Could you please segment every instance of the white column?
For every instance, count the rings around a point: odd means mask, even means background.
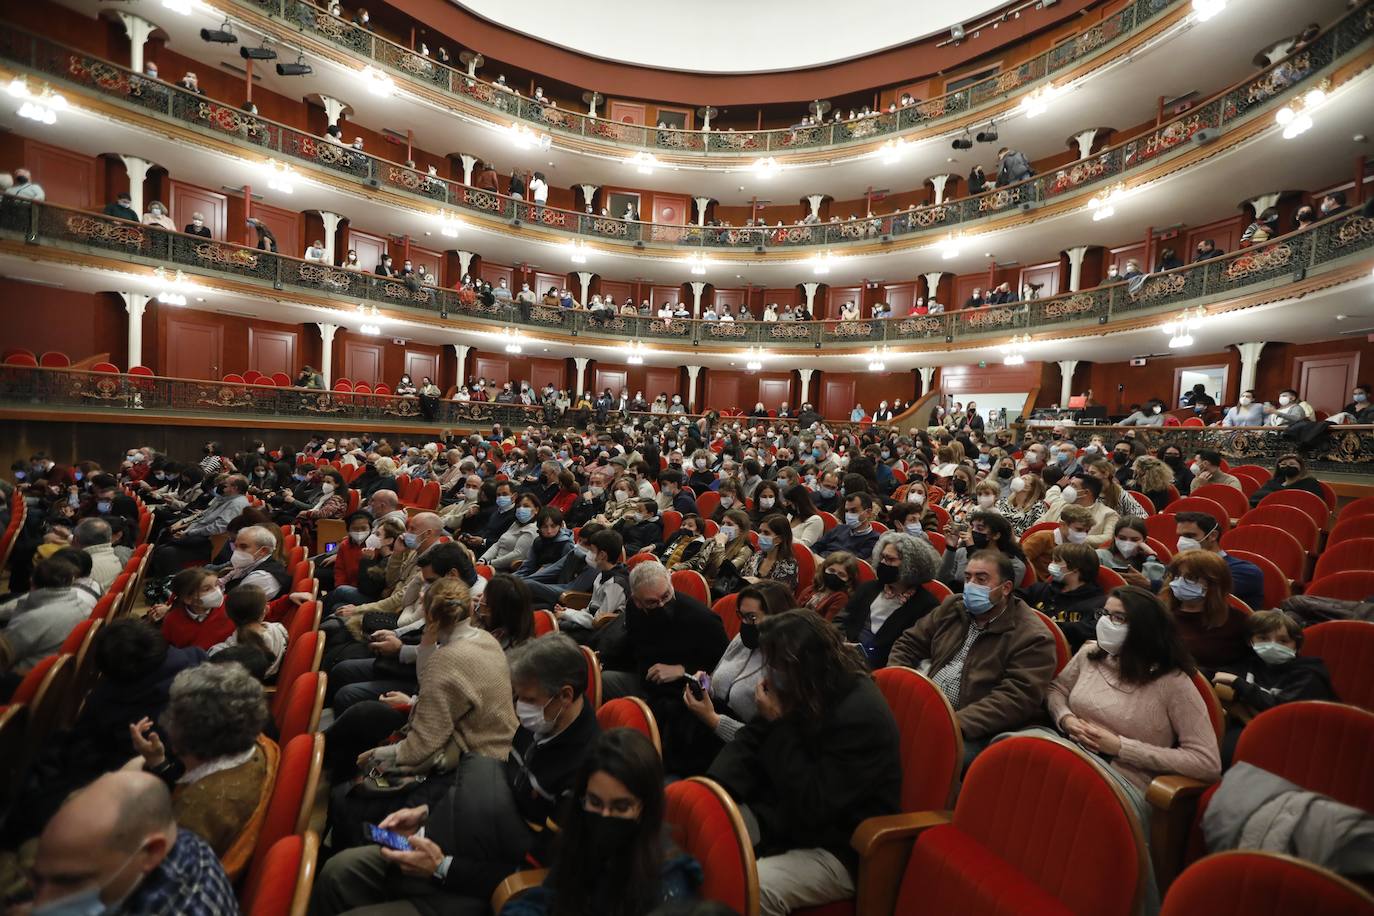
[[[464,385],[463,371],[468,354],[471,348],[467,345],[459,344],[451,344],[454,350],[456,361],[456,372],[455,391]]]
[[[319,214],[322,220],[324,229],[324,245],[328,264],[336,265],[336,242],[338,225],[345,217],[334,212],[320,210]]]
[[[320,331],[322,340],[320,373],[322,377],[325,390],[331,390],[332,384],[333,343],[335,335],[340,326],[330,323],[318,321],[317,326]]]
[[[1073,375],[1079,360],[1060,360],[1057,364],[1061,372],[1061,393],[1059,401],[1059,406],[1064,409],[1072,395],[1072,385]]]
[[[581,291],[581,299],[579,300],[583,306],[587,305],[590,283],[595,276],[594,272],[580,271],[578,275]]]
[[[926,294],[927,306],[938,301],[938,292],[940,279],[944,272],[933,272],[922,275],[926,282],[927,296]]]
[[[473,171],[478,160],[476,157],[466,154],[461,154],[460,158],[463,166],[463,181],[465,185],[470,186],[471,184]]]
[[[128,291],[121,291],[117,293],[124,300],[126,312],[129,316],[127,332],[127,368],[142,364],[143,319],[150,296],[140,293]]]
[[[320,98],[327,115],[329,126],[338,126],[345,109],[349,107],[347,103],[331,97],[322,95]]]
[[[935,373],[937,368],[933,366],[917,367],[922,382],[921,397],[931,393]]]
[[[817,219],[820,219],[820,209],[826,195],[820,194],[813,194],[806,197],[810,210],[810,216]]]
[[[459,259],[460,265],[460,282],[462,277],[470,276],[470,270],[472,261],[476,254],[469,251],[459,250],[456,253]]]
[[[1075,139],[1078,146],[1078,157],[1080,161],[1086,159],[1091,155],[1091,150],[1098,130],[1096,127],[1083,131],[1076,135]]]
[[[708,197],[695,197],[694,201],[697,207],[697,226],[704,226],[705,224],[707,209],[712,199]]]
[[[694,281],[690,283],[693,295],[693,318],[699,318],[701,314],[702,297],[707,284],[702,281]]]
[[[597,190],[599,190],[599,186],[592,184],[579,184],[578,187],[582,190],[584,199],[584,207],[589,208],[593,207],[594,196]]]
[[[571,396],[575,399],[585,391],[584,385],[585,371],[589,362],[589,358],[583,357],[574,357],[576,369],[576,385],[574,391]]]
[[[711,128],[710,125],[712,111],[714,110],[712,106],[708,105],[704,107],[702,130],[709,132]]]
[[[697,380],[702,367],[694,365],[687,365],[685,368],[687,369],[689,378],[688,403],[688,412],[695,412],[696,402]]]
[[[1249,203],[1253,210],[1256,218],[1263,214],[1266,210],[1277,206],[1279,200],[1282,192],[1273,192],[1253,198]]]
[[[1240,391],[1250,390],[1254,388],[1261,351],[1265,347],[1266,341],[1240,343],[1236,345],[1241,358]]]
[[[946,185],[950,176],[946,174],[932,176],[928,179],[932,184],[934,191],[934,204],[939,205],[943,203]]]
[[[814,282],[807,282],[802,284],[803,289],[806,296],[806,302],[807,310],[812,314],[813,320],[815,317],[815,311],[814,306],[816,294],[821,284]]]
[[[115,11],[123,24],[130,41],[131,47],[130,69],[137,73],[142,74],[144,67],[144,47],[151,33],[157,28],[155,24],[135,14],[122,11]]]
[[[120,154],[119,157],[125,166],[129,181],[131,202],[131,208],[136,213],[141,215],[144,211],[143,188],[147,173],[153,167],[154,163],[136,156]]]
[[[1081,289],[1082,267],[1085,256],[1089,246],[1076,246],[1065,251],[1069,261],[1069,270],[1068,290],[1073,293]]]
[[[800,380],[800,388],[799,399],[796,406],[799,411],[801,406],[809,402],[809,392],[810,382],[815,370],[810,368],[802,368],[797,370]]]

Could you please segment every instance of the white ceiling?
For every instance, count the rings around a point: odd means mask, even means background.
[[[388,99],[366,92],[356,70],[313,59],[314,73],[304,78],[278,77],[271,66],[258,68],[262,86],[294,99],[323,94],[346,101],[354,110],[348,118],[375,130],[414,131],[416,146],[439,154],[465,152],[495,162],[504,175],[516,168],[544,170],[552,185],[568,188],[581,183],[658,190],[712,198],[725,205],[748,205],[753,197],[779,205],[795,206],[808,194],[823,193],[835,200],[861,200],[868,189],[886,189],[895,193],[918,188],[929,175],[953,172],[964,176],[976,162],[991,168],[998,145],[1014,146],[1034,160],[1064,151],[1068,137],[1091,127],[1127,128],[1155,118],[1157,97],[1174,98],[1196,90],[1208,95],[1253,74],[1252,55],[1313,20],[1329,22],[1343,11],[1343,0],[1311,0],[1299,5],[1286,0],[1243,0],[1206,23],[1186,22],[1136,54],[1116,60],[1081,83],[1083,88],[1059,98],[1048,113],[1030,120],[1015,112],[998,123],[1000,142],[960,152],[950,149],[951,134],[912,143],[898,164],[836,152],[830,160],[785,169],[773,178],[760,179],[749,169],[708,163],[659,169],[644,177],[625,162],[632,150],[602,156],[560,149],[555,135],[553,148],[545,152],[516,150],[504,131],[471,121],[402,92]],[[186,17],[144,3],[141,11],[170,35],[169,47],[213,66],[224,62],[240,68],[237,46],[205,44],[197,35],[201,27],[218,27],[220,19],[198,6]],[[59,0],[89,16],[124,4],[92,0]],[[369,151],[403,161],[403,146]],[[258,40],[250,31],[239,30],[243,42]]]
[[[665,69],[709,73],[753,73],[803,69],[860,57],[949,30],[955,24],[969,23],[1004,4],[1004,0],[848,0],[841,10],[826,0],[700,0],[644,3],[631,0],[520,0],[455,0],[458,5],[504,28],[580,53],[612,61]]]

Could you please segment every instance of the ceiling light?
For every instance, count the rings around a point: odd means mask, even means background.
[[[880,372],[885,371],[886,367],[885,358],[889,349],[885,346],[880,347],[874,347],[870,352],[867,367],[870,372]]]
[[[1204,22],[1214,17],[1225,9],[1227,0],[1193,0],[1192,8],[1197,21]]]
[[[1014,335],[1008,343],[998,348],[1004,355],[1003,364],[1007,366],[1017,366],[1025,364],[1025,357],[1024,352],[1031,340],[1030,335]]]
[[[269,189],[288,194],[294,193],[294,182],[291,168],[288,163],[271,159],[267,164]]]
[[[1293,139],[1310,129],[1314,124],[1311,114],[1327,100],[1327,94],[1323,87],[1319,86],[1310,90],[1302,96],[1293,100],[1275,112],[1275,123],[1284,128],[1282,136],[1286,139]]]
[[[973,148],[974,142],[966,129],[964,133],[961,137],[954,139],[951,145],[954,150],[967,150]]]
[[[632,156],[627,159],[627,164],[633,166],[639,174],[651,175],[658,164],[657,158],[645,151],[641,151]]]
[[[781,171],[781,166],[774,157],[769,156],[760,158],[754,162],[753,169],[757,177],[764,179],[773,177]]]
[[[908,146],[903,139],[889,139],[873,154],[882,160],[884,164],[892,165],[900,162]]]
[[[275,60],[278,56],[274,49],[268,48],[265,44],[257,47],[241,46],[239,49],[240,56],[246,60]]]
[[[569,243],[570,257],[573,264],[585,264],[587,260],[587,247],[585,242],[581,240],[574,240]]]
[[[440,212],[439,217],[441,234],[446,237],[453,238],[457,237],[462,224],[460,220],[453,214],[445,210]]]
[[[626,345],[627,354],[626,358],[626,362],[631,365],[642,365],[644,361],[643,353],[646,351],[641,341],[635,340]]]
[[[700,252],[690,254],[687,258],[691,274],[698,276],[705,275],[708,262]]]
[[[359,73],[366,83],[369,92],[378,96],[389,96],[393,93],[395,88],[394,83],[388,75],[377,68],[372,66],[367,66]]]
[[[1162,328],[1163,332],[1170,335],[1169,347],[1174,349],[1187,347],[1193,345],[1194,341],[1191,331],[1198,327],[1206,313],[1203,307],[1199,306],[1194,309],[1185,309],[1176,320],[1166,323]]]
[[[1061,87],[1056,87],[1052,84],[1046,84],[1023,97],[1020,106],[1027,118],[1033,118],[1046,112],[1050,104],[1067,90]]]
[[[56,124],[58,111],[65,110],[69,105],[64,97],[46,86],[37,91],[32,91],[23,77],[17,77],[8,84],[7,89],[8,94],[22,101],[17,113],[22,117],[48,125]]]
[[[359,329],[362,334],[373,336],[378,336],[381,332],[380,326],[373,324],[362,324]]]
[[[951,39],[956,42],[964,39],[966,35],[965,28],[960,24],[955,24],[951,29]]]
[[[192,3],[188,0],[162,0],[162,7],[166,9],[182,15],[189,15],[192,11]]]
[[[961,242],[958,236],[951,235],[939,243],[942,253],[942,258],[948,260],[957,257],[961,252]]]
[[[183,306],[187,304],[186,292],[196,290],[195,285],[189,281],[184,273],[179,269],[174,272],[168,272],[165,268],[160,267],[154,270],[154,276],[158,283],[160,288],[155,297],[159,303],[168,305]]]
[[[827,275],[830,271],[831,266],[835,259],[831,252],[827,251],[817,254],[811,259],[813,267],[813,273],[817,275]]]
[[[745,366],[748,371],[756,372],[761,370],[763,365],[763,360],[768,354],[761,347],[751,346],[745,352],[746,361]]]
[[[232,32],[229,21],[226,19],[219,29],[211,29],[201,28],[200,33],[202,40],[211,43],[237,44],[239,40],[237,36]]]
[[[508,353],[513,354],[518,354],[522,352],[523,346],[523,337],[517,329],[509,326],[503,329],[502,335],[505,340],[504,350]]]

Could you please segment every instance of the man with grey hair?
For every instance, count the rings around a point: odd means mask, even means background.
[[[367,503],[367,511],[373,516],[373,532],[377,532],[384,521],[393,520],[404,526],[408,517],[406,511],[400,507],[398,494],[394,490],[384,489],[379,489],[370,496]]]
[[[102,518],[90,517],[79,521],[73,533],[75,546],[82,549],[92,557],[92,569],[90,577],[98,583],[102,593],[109,588],[122,571],[123,565],[113,550],[111,525]]]
[[[275,534],[264,526],[249,526],[241,529],[236,535],[229,564],[219,569],[221,587],[227,592],[246,584],[256,585],[261,588],[269,601],[289,590],[292,584],[290,573],[275,556],[277,544]]]
[[[378,825],[410,837],[411,851],[399,852],[368,845],[346,850],[329,859],[316,883],[311,912],[323,916],[424,897],[422,911],[475,912],[483,909],[497,885],[529,857],[547,862],[558,819],[575,791],[578,774],[599,733],[594,707],[586,698],[589,667],[583,651],[567,636],[556,634],[526,642],[510,654],[511,679],[520,726],[515,733],[511,755],[504,762],[473,754],[463,756],[456,780],[444,782],[448,790],[428,804],[398,810]]]
[[[229,523],[247,508],[248,480],[241,474],[229,474],[213,486],[214,497],[204,509],[177,522],[167,529],[167,540],[155,549],[149,563],[149,574],[155,578],[171,575],[188,562],[195,561],[203,562],[208,558],[211,538],[227,531]]]
[[[32,868],[35,912],[71,910],[77,912],[137,913],[152,916],[229,916],[240,912],[233,888],[212,849],[192,831],[177,828],[167,786],[150,774],[131,771],[108,773],[69,797],[47,825],[38,841],[37,856]]]
[[[690,672],[714,670],[729,642],[720,618],[696,598],[676,592],[668,569],[656,561],[638,563],[630,574],[630,600],[624,613],[625,640],[607,651],[604,659],[603,694],[608,699],[623,696],[638,696],[652,703],[675,703],[679,708],[682,701],[682,680]]]

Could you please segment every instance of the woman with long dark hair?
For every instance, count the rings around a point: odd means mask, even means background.
[[[487,583],[475,610],[476,621],[480,627],[490,633],[507,653],[535,636],[530,589],[523,579],[509,574],[496,574]]]
[[[866,818],[896,812],[899,801],[901,769],[896,722],[861,657],[847,645],[837,628],[809,610],[796,609],[762,619],[758,629],[765,670],[755,690],[756,715],[721,751],[708,772],[737,802],[756,850],[762,913],[772,916],[853,897],[855,877],[843,856],[855,827]]]
[[[552,868],[543,885],[508,902],[500,916],[643,916],[664,901],[691,899],[701,881],[701,869],[694,859],[675,850],[664,838],[664,773],[660,757],[648,739],[636,731],[622,727],[603,733],[589,753],[577,783],[574,799],[581,809],[563,816]]]

